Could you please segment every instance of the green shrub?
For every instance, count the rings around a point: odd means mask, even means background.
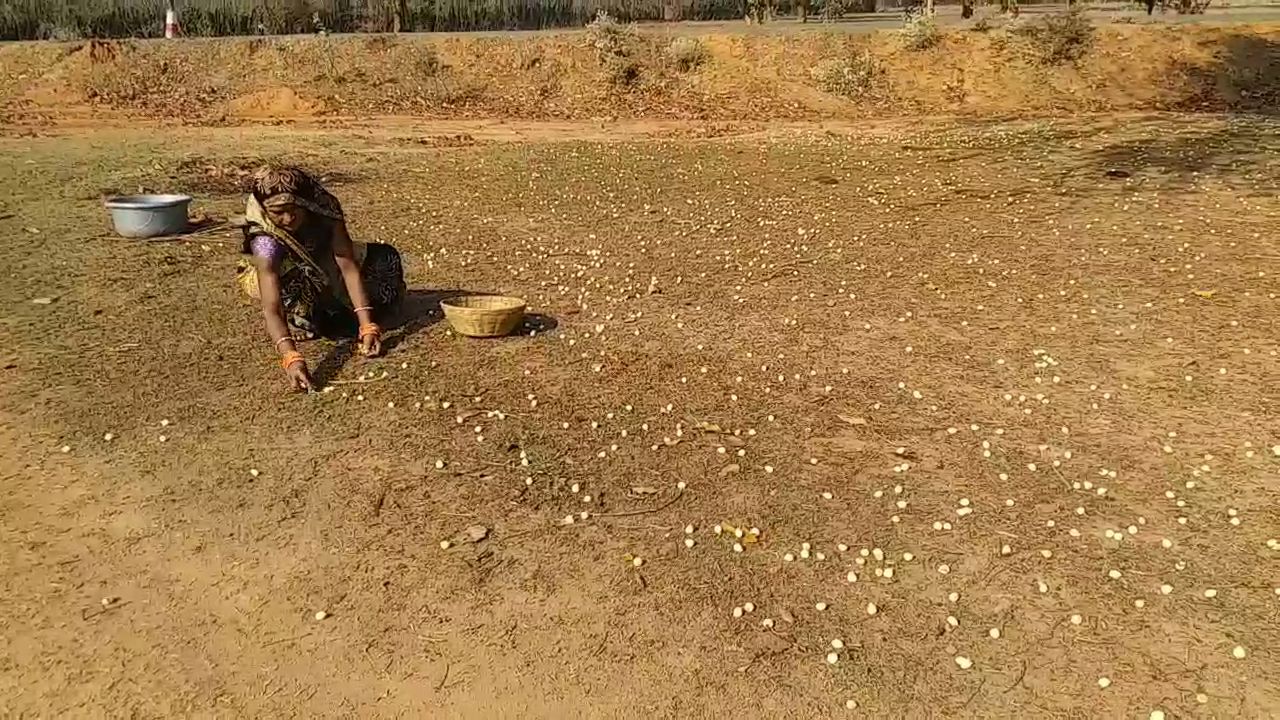
[[[595,49],[603,61],[611,57],[626,57],[630,55],[637,37],[637,33],[634,25],[620,23],[608,13],[601,10],[593,21],[586,26],[589,45]]]
[[[819,87],[826,92],[852,99],[863,97],[874,91],[879,77],[883,72],[869,52],[861,51],[845,58],[826,61],[811,69],[811,75]]]
[[[1028,44],[1040,63],[1047,65],[1056,65],[1077,62],[1084,57],[1092,45],[1094,37],[1094,26],[1084,13],[1082,6],[1076,4],[1068,12],[1050,14],[1015,30]]]
[[[682,36],[674,38],[666,50],[666,54],[668,61],[681,72],[687,72],[697,68],[707,61],[709,54],[704,44],[696,38]]]
[[[992,20],[991,14],[985,11],[979,11],[970,29],[975,32],[985,33],[994,29],[996,25]]]
[[[621,23],[604,11],[600,11],[595,19],[587,25],[587,44],[594,49],[603,68],[605,81],[610,85],[619,88],[629,88],[639,80],[641,73],[641,64],[635,56],[639,49],[639,37],[634,25]]]
[[[1178,0],[1175,4],[1175,9],[1179,15],[1192,14],[1203,14],[1208,8],[1213,0]]]
[[[820,14],[822,18],[823,22],[832,22],[839,19],[845,14],[852,11],[850,6],[854,4],[851,0],[826,0],[822,4]]]
[[[605,77],[608,84],[623,89],[628,88],[637,83],[641,74],[641,64],[633,58],[622,56],[614,56],[605,61]]]
[[[935,47],[942,41],[942,34],[934,18],[922,15],[913,17],[905,23],[901,31],[907,48],[916,51],[925,50]]]

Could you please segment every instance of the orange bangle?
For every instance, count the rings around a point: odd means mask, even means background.
[[[282,357],[281,362],[282,367],[287,370],[295,364],[305,362],[305,357],[299,352],[295,351],[286,352]]]
[[[381,329],[379,325],[375,323],[366,323],[359,326],[358,336],[361,339],[369,335],[373,335],[379,337],[381,336]]]

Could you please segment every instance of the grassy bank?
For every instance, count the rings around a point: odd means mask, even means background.
[[[106,115],[173,118],[201,122],[254,118],[398,115],[432,118],[657,118],[738,121],[909,116],[927,114],[982,116],[1045,115],[1108,111],[1266,111],[1280,96],[1280,74],[1269,60],[1280,43],[1280,25],[1184,28],[1036,24],[1022,23],[984,31],[938,31],[922,44],[919,36],[904,32],[686,36],[616,25],[579,32],[528,37],[356,36],[194,40],[174,43],[139,40],[0,45],[0,112],[11,118]]]

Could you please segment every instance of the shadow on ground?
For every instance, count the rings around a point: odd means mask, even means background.
[[[1186,63],[1182,71],[1187,92],[1178,110],[1211,111],[1280,115],[1280,107],[1276,104],[1280,96],[1280,43],[1267,36],[1252,34],[1238,34],[1226,38],[1221,44],[1222,49],[1212,61],[1204,64]]]
[[[1134,118],[1095,136],[1096,142],[1075,162],[1068,162],[1063,174],[1063,189],[1073,196],[1109,191],[1116,184],[1140,183],[1148,189],[1189,189],[1207,181],[1226,183],[1252,195],[1275,192],[1280,106],[1280,43],[1260,35],[1234,35],[1223,41],[1223,49],[1211,60],[1201,64],[1185,63],[1173,81],[1183,84],[1185,93],[1174,109],[1200,113],[1189,119],[1162,117]]]
[[[1275,136],[1280,127],[1280,119],[1255,116],[1229,115],[1205,118],[1185,125],[1158,124],[1147,132],[1142,127],[1134,128],[1135,136],[1119,138],[1092,151],[1088,161],[1092,172],[1097,178],[1126,179],[1132,177],[1164,188],[1185,189],[1205,180],[1224,182],[1251,192],[1270,192],[1276,185],[1273,169],[1280,144]]]
[[[473,293],[457,289],[410,289],[396,317],[380,319],[386,332],[382,343],[384,352],[390,352],[410,337],[430,327],[443,318],[440,303],[444,299]],[[312,375],[318,385],[323,386],[334,380],[356,352],[357,342],[351,335],[352,326],[345,333],[330,338],[336,342],[313,369]]]
[[[433,326],[443,319],[442,301],[450,298],[481,293],[457,289],[410,289],[396,318],[383,321],[386,333],[383,342],[384,353],[390,353],[411,337]],[[318,386],[327,385],[335,379],[349,360],[356,354],[357,342],[352,336],[335,338],[335,343],[313,369],[312,375]],[[551,316],[532,313],[526,314],[522,326],[512,333],[512,337],[527,337],[551,331],[558,327],[558,322]]]
[[[553,330],[558,327],[558,321],[551,316],[533,313],[535,314],[526,314],[522,327],[517,332],[520,334],[528,336],[532,333],[542,334]]]

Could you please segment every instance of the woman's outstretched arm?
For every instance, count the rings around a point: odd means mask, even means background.
[[[381,354],[381,329],[376,325],[372,305],[368,297],[360,271],[360,267],[355,258],[354,247],[344,222],[337,222],[335,226],[332,244],[335,260],[352,303],[359,323],[359,336],[362,352],[369,357],[375,357]]]
[[[298,351],[294,342],[285,317],[280,285],[279,268],[280,262],[278,258],[255,254],[253,258],[258,281],[263,315],[268,334],[276,349],[281,355],[281,361],[292,387],[299,390],[311,390],[314,386],[304,359]]]

